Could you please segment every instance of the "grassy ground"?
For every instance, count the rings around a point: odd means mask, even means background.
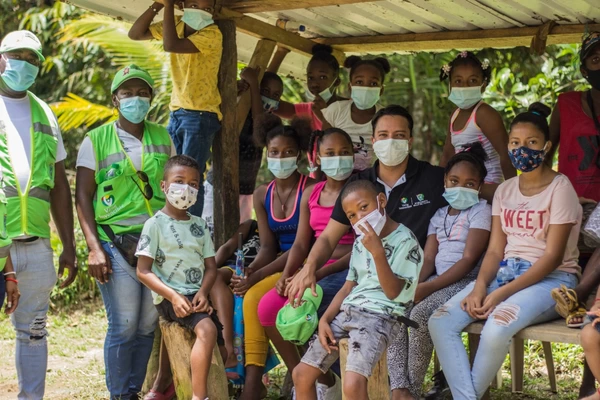
[[[47,379],[46,399],[57,400],[75,399],[96,400],[109,398],[104,383],[104,368],[102,346],[107,325],[104,311],[100,304],[93,304],[82,310],[59,313],[51,313],[49,320],[49,365]],[[526,344],[525,355],[525,394],[510,394],[510,368],[508,358],[504,365],[504,380],[502,389],[492,391],[492,399],[526,399],[535,400],[564,399],[576,399],[581,375],[581,365],[582,355],[580,347],[558,344],[553,346],[554,359],[559,387],[559,394],[550,393],[546,367],[540,342],[531,342]],[[14,367],[14,334],[9,319],[0,315],[0,366],[0,400],[15,399],[17,386],[16,371]],[[270,399],[278,398],[277,394],[285,375],[285,368],[279,367],[274,370],[269,377],[270,387]]]

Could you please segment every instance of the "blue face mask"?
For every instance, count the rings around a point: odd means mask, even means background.
[[[468,109],[480,102],[482,98],[481,85],[476,87],[457,87],[451,88],[450,94],[448,99],[461,109]]]
[[[16,92],[24,92],[32,86],[39,72],[39,67],[35,66],[24,60],[11,59],[5,57],[6,66],[5,67],[5,71],[0,75],[5,84],[12,90]]]
[[[192,28],[196,30],[200,30],[209,25],[214,24],[213,16],[206,11],[197,9],[185,8],[184,10],[184,14],[181,20],[186,24]]]
[[[126,119],[131,122],[135,124],[142,122],[145,118],[149,110],[150,106],[150,99],[146,97],[142,97],[136,96],[137,97],[125,98],[119,100],[119,110],[121,115]]]
[[[465,210],[473,206],[479,202],[479,194],[478,190],[462,187],[453,187],[451,188],[446,188],[443,196],[452,208],[458,210]]]
[[[292,175],[297,169],[297,157],[275,158],[267,157],[268,164],[268,168],[275,177],[281,179],[286,179]]]
[[[541,150],[536,150],[523,146],[516,149],[508,150],[509,156],[514,167],[518,170],[522,172],[530,172],[534,170],[540,166],[543,162],[546,154],[545,147]]]
[[[271,112],[277,110],[279,106],[279,101],[270,98],[265,96],[261,96],[262,103],[263,105],[263,109],[267,112]]]
[[[348,178],[352,173],[354,166],[354,156],[335,156],[331,157],[320,157],[321,165],[321,170],[324,174],[333,179],[338,181],[342,181]]]
[[[354,103],[358,109],[362,110],[366,110],[371,108],[376,105],[380,98],[381,88],[379,87],[371,87],[353,86],[351,89],[351,97]]]

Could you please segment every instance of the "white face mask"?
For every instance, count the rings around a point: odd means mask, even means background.
[[[196,203],[197,199],[198,190],[186,184],[171,183],[165,193],[168,201],[174,207],[181,210],[187,210]]]
[[[286,179],[292,175],[297,169],[297,165],[298,157],[276,158],[267,157],[268,164],[268,168],[273,175],[277,178],[282,179]]]
[[[379,236],[385,224],[386,220],[386,212],[383,208],[383,216],[379,209],[379,198],[378,201],[378,207],[374,210],[358,221],[352,226],[357,236],[364,235],[363,231],[358,226],[363,225],[368,222],[371,226],[377,235]]]
[[[409,151],[409,147],[408,140],[404,139],[385,139],[376,141],[373,145],[374,152],[382,164],[392,167],[400,164],[407,158]]]
[[[330,86],[319,93],[319,95],[326,103],[331,99],[336,88],[333,86],[336,84],[337,80]],[[309,90],[308,85],[305,85],[305,94],[306,98],[309,102],[313,102],[315,100],[316,96],[312,94],[313,93]]]

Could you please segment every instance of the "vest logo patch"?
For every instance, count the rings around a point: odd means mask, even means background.
[[[101,201],[104,206],[109,207],[113,205],[114,203],[114,196],[112,195],[106,195],[104,196],[103,196]]]

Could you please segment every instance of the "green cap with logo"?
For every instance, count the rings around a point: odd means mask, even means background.
[[[111,87],[111,92],[115,92],[123,83],[131,79],[140,79],[147,83],[153,91],[154,87],[154,81],[150,75],[147,71],[134,64],[132,64],[123,68],[117,72],[113,80]]]
[[[321,303],[323,296],[323,289],[317,284],[316,289],[317,297],[313,296],[310,288],[306,289],[298,306],[294,308],[290,303],[286,304],[279,312],[276,319],[276,326],[281,335],[284,340],[289,341],[297,345],[302,345],[307,342],[318,327],[318,318],[317,311]]]

